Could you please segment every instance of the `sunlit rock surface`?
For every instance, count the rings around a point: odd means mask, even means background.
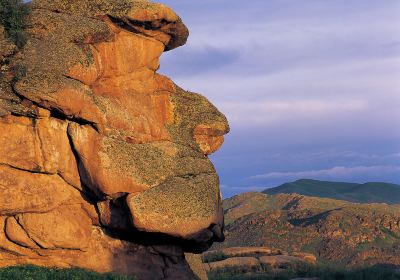
[[[179,17],[166,6],[142,0],[91,1],[87,0],[34,0],[31,4],[27,44],[20,51],[6,38],[4,29],[0,26],[1,65],[0,86],[0,266],[23,264],[64,267],[76,266],[103,272],[115,272],[136,276],[140,279],[197,279],[185,260],[184,252],[199,253],[209,248],[213,242],[223,240],[223,216],[218,176],[208,156],[220,147],[229,128],[226,118],[203,96],[182,90],[168,78],[157,73],[161,54],[186,43],[189,32]]]

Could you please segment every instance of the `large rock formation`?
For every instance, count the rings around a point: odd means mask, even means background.
[[[19,51],[5,36],[4,28],[0,27],[0,136],[0,266],[23,264],[64,267],[76,266],[103,272],[110,271],[136,276],[140,279],[196,279],[184,258],[184,252],[199,253],[209,248],[213,242],[223,240],[223,216],[218,176],[207,155],[219,149],[229,128],[226,119],[210,102],[200,95],[182,90],[168,78],[157,73],[161,53],[183,45],[188,37],[188,30],[177,15],[166,6],[143,0],[34,0],[31,4],[27,44]]]

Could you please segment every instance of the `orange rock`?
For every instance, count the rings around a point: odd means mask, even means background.
[[[19,223],[27,233],[30,238],[42,248],[49,249],[59,248],[68,249],[83,249],[87,248],[90,239],[92,228],[92,222],[85,211],[81,207],[78,203],[75,205],[70,205],[57,208],[52,211],[44,213],[28,213],[20,214],[16,217]]]
[[[2,165],[0,165],[0,215],[12,214],[28,212],[35,212],[48,211],[62,204],[71,203],[81,199],[80,193],[67,183],[58,175],[40,174],[22,171],[17,169]]]
[[[80,267],[103,272],[115,272],[136,276],[141,279],[196,279],[185,259],[184,252],[202,252],[210,247],[214,241],[222,241],[224,224],[218,176],[207,155],[217,150],[229,129],[226,118],[205,98],[198,94],[183,91],[168,78],[157,73],[162,53],[184,44],[189,32],[180,18],[168,7],[148,1],[130,0],[113,1],[97,0],[35,0],[31,3],[30,24],[26,31],[29,40],[23,49],[8,59],[0,77],[0,256],[0,266],[31,264],[53,267]],[[0,56],[11,55],[10,50],[1,49]],[[13,66],[19,69],[17,78],[11,70]],[[0,37],[0,46],[4,46],[4,39]]]
[[[303,262],[305,261],[301,258],[285,255],[277,255],[275,256],[263,256],[259,258],[261,264],[267,265],[271,266],[275,268],[284,268],[291,264],[297,263],[299,262]]]
[[[38,253],[31,249],[20,245],[9,239],[5,232],[6,227],[5,224],[7,218],[0,216],[0,265],[1,267],[13,265],[17,265],[20,258],[21,257],[26,260],[38,258],[39,257]],[[20,236],[17,240],[24,238]],[[17,236],[12,236],[15,237]]]
[[[121,193],[134,193],[142,191],[150,187],[138,181],[138,178],[131,174],[138,169],[132,165],[135,157],[129,158],[129,155],[117,155],[118,150],[121,154],[127,151],[117,146],[119,144],[125,147],[130,147],[128,143],[107,138],[102,136],[89,126],[83,126],[71,124],[69,130],[73,143],[75,149],[80,159],[80,168],[83,182],[101,197],[103,195],[113,195]],[[115,160],[118,156],[122,156],[118,162]],[[133,171],[128,174],[127,170],[131,169]],[[109,153],[107,149],[113,149]]]
[[[78,172],[76,159],[71,149],[67,134],[68,123],[54,118],[48,118],[36,120],[20,117],[9,116],[0,120],[0,135],[3,135],[0,139],[0,164],[2,163],[17,168],[35,172],[40,172],[52,174],[58,174],[67,182],[77,188],[81,188],[80,179]]]
[[[17,221],[14,217],[8,217],[6,220],[5,229],[5,233],[8,239],[15,243],[24,247],[31,248],[39,248],[37,244],[31,239],[27,233]]]
[[[172,109],[167,92],[155,94],[163,85],[155,73],[159,66],[159,59],[164,50],[164,45],[157,40],[132,33],[116,26],[107,19],[108,25],[113,35],[111,40],[95,44],[91,47],[94,63],[86,67],[78,64],[69,69],[69,76],[82,82],[89,86],[97,99],[97,103],[104,112],[101,118],[89,119],[95,123],[101,124],[106,123],[104,128],[108,134],[114,134],[119,130],[123,130],[126,138],[135,143],[140,143],[152,141],[169,139],[165,124],[172,120]]]
[[[212,126],[208,125],[198,125],[194,130],[194,135],[195,141],[199,144],[200,148],[204,154],[208,155],[213,153],[220,148],[224,141],[225,127],[223,124],[221,129],[216,125]]]
[[[132,228],[130,217],[125,213],[126,209],[125,202],[122,198],[118,200],[112,200],[102,201],[97,203],[97,207],[101,224],[101,225],[105,227],[124,230],[128,230]]]

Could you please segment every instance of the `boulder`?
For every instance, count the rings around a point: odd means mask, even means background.
[[[291,265],[294,264],[303,262],[305,261],[301,258],[296,257],[287,255],[276,255],[274,256],[263,256],[259,258],[260,263],[264,265],[270,266],[274,268],[286,268]]]
[[[251,271],[260,267],[260,262],[257,258],[251,257],[234,257],[224,260],[205,264],[208,271],[215,271],[229,269],[239,269],[242,271]]]
[[[218,225],[221,229],[223,226],[223,212],[220,206],[221,198],[218,189],[214,187],[218,185],[218,180],[215,175],[201,174],[190,178],[173,177],[158,187],[136,194],[129,194],[127,200],[128,205],[132,216],[132,220],[135,227],[144,231],[166,233],[169,235],[191,240],[192,239],[202,242],[206,242],[212,238],[218,240],[218,235],[211,231],[210,225]]]
[[[312,263],[316,263],[317,259],[318,258],[314,255],[310,253],[300,252],[294,252],[290,255],[300,258],[307,262]]]

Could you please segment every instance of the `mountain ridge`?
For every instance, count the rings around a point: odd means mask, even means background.
[[[329,198],[357,203],[377,203],[400,204],[400,185],[392,183],[378,182],[356,183],[324,181],[309,179],[301,179],[291,182],[285,183],[279,186],[262,191],[262,193],[272,195],[281,193],[286,194],[296,193],[303,195],[324,198]]]

